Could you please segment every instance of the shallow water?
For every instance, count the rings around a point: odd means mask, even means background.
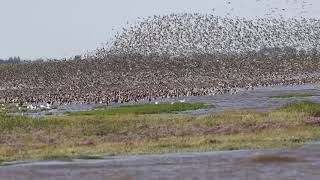
[[[186,102],[199,102],[213,104],[217,107],[216,108],[205,110],[197,110],[193,111],[183,112],[183,114],[189,114],[196,115],[222,111],[228,110],[247,109],[261,111],[269,110],[286,104],[298,101],[303,101],[307,100],[315,102],[320,102],[320,86],[315,84],[314,85],[308,84],[307,85],[291,86],[283,86],[261,87],[255,88],[254,90],[242,91],[234,95],[226,94],[212,97],[208,96],[200,97],[194,97],[186,98]],[[316,96],[302,97],[280,98],[270,98],[273,96],[287,94],[290,93],[311,93]]]
[[[308,100],[316,102],[320,102],[320,84],[305,84],[307,85],[287,86],[282,86],[260,87],[253,89],[255,90],[241,91],[238,93],[233,95],[227,94],[212,96],[198,96],[186,97],[171,99],[158,99],[157,102],[162,103],[166,103],[179,102],[180,100],[184,100],[188,103],[203,103],[212,104],[216,106],[216,108],[208,109],[204,109],[188,111],[180,112],[179,114],[197,115],[201,115],[209,113],[218,112],[227,110],[246,109],[256,110],[261,111],[272,109],[288,103],[298,101]],[[106,107],[106,104],[73,104],[69,105],[63,105],[59,106],[55,109],[34,113],[14,113],[17,115],[26,115],[35,118],[39,118],[44,116],[48,113],[54,115],[62,115],[67,112],[87,111],[93,108],[102,107]],[[314,93],[317,96],[303,97],[295,97],[283,99],[281,98],[269,98],[272,96],[280,95],[290,93],[307,93]],[[113,107],[123,105],[121,104],[112,104],[108,107]],[[150,103],[147,101],[140,101],[137,103]],[[137,104],[135,103],[126,103],[129,104]]]
[[[75,179],[93,179],[98,180],[102,179],[119,180],[133,180],[168,179],[172,180],[189,179],[232,180],[257,179],[261,180],[268,179],[301,179],[316,180],[320,179],[320,144],[315,143],[313,144],[308,144],[301,148],[293,150],[282,150],[248,151],[244,150],[240,151],[229,151],[201,153],[186,153],[159,155],[106,157],[106,159],[100,160],[77,160],[70,162],[61,162],[57,161],[45,162],[37,162],[0,167],[0,179],[32,180]],[[273,155],[277,157],[289,157],[296,159],[293,161],[250,161],[250,159],[262,154]]]

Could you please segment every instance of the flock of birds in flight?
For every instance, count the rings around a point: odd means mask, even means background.
[[[115,36],[114,40],[109,48],[101,48],[95,53],[98,57],[110,54],[141,54],[145,55],[156,54],[181,55],[188,56],[194,54],[235,53],[235,54],[244,53],[250,51],[258,51],[265,48],[279,48],[290,47],[299,50],[309,51],[315,49],[319,50],[320,24],[320,19],[274,19],[262,18],[251,20],[247,20],[243,18],[228,18],[218,17],[208,14],[186,14],[175,14],[154,16],[146,19],[132,27],[123,30],[123,32]]]
[[[260,18],[254,19],[219,17],[211,14],[185,13],[153,16],[143,19],[138,23],[116,35],[111,44],[86,55],[82,60],[11,65],[0,65],[0,103],[14,103],[20,107],[25,107],[29,109],[40,108],[50,108],[53,104],[90,103],[100,103],[104,104],[132,102],[142,100],[155,101],[159,98],[174,98],[188,96],[195,96],[214,95],[226,93],[234,94],[243,89],[251,89],[258,86],[283,85],[289,85],[319,82],[320,76],[319,70],[320,66],[320,19],[296,18],[287,19],[281,18]]]

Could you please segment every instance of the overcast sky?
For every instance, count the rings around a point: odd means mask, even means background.
[[[298,16],[313,17],[317,18],[320,17],[320,0],[304,0],[306,3],[301,0],[201,0],[0,0],[0,58],[7,58],[11,56],[17,56],[30,59],[45,57],[56,58],[69,57],[91,51],[108,41],[114,34],[118,30],[125,26],[127,21],[133,24],[138,17],[144,17],[156,14],[163,14],[183,12],[213,13],[220,16],[226,16],[228,12],[232,16],[242,16],[250,18],[257,16],[261,17],[271,13],[274,17],[282,14],[286,17]],[[271,9],[276,7],[280,9]]]

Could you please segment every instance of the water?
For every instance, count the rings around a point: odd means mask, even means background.
[[[196,115],[201,115],[205,114],[230,110],[243,109],[247,109],[261,111],[269,110],[291,102],[309,100],[315,102],[320,102],[320,85],[316,84],[305,84],[307,85],[287,86],[281,86],[259,87],[252,90],[245,91],[245,90],[233,95],[227,94],[220,95],[214,96],[208,96],[184,97],[172,99],[160,99],[156,102],[163,103],[167,103],[178,102],[184,99],[186,103],[201,103],[212,104],[217,107],[209,109],[204,109],[180,112],[179,114]],[[26,115],[34,118],[38,118],[46,116],[48,114],[57,115],[57,116],[65,114],[67,112],[72,112],[85,111],[89,110],[93,108],[103,107],[107,107],[105,104],[71,104],[69,105],[65,105],[57,106],[57,108],[46,111],[39,112],[33,113],[15,113],[15,115]],[[310,93],[315,94],[315,96],[305,97],[295,97],[283,99],[281,98],[269,98],[272,96],[282,95],[289,93]],[[114,107],[119,106],[124,104],[112,104],[108,107]],[[139,101],[138,104],[144,103],[149,103],[148,101]],[[136,104],[138,103],[128,103],[125,105],[132,104]],[[150,103],[156,103],[154,101]]]
[[[312,143],[300,148],[292,150],[269,150],[247,151],[249,150],[199,153],[182,153],[159,155],[137,156],[124,156],[112,157],[101,160],[75,160],[71,162],[62,162],[56,161],[46,162],[46,161],[22,164],[0,167],[0,179],[31,180],[81,179],[90,179],[131,180],[168,179],[172,180],[187,179],[195,179],[212,180],[216,179],[223,180],[236,180],[257,179],[261,180],[268,179],[301,179],[315,180],[320,179],[320,143]],[[293,161],[273,161],[257,162],[249,161],[249,159],[262,154],[267,154],[282,157],[291,157],[297,159]]]
[[[286,104],[298,101],[304,101],[306,100],[316,102],[320,102],[320,89],[318,85],[306,84],[308,85],[290,86],[281,86],[261,87],[251,90],[247,91],[243,91],[235,95],[226,94],[212,97],[208,96],[204,97],[194,97],[186,98],[186,102],[199,102],[211,104],[215,104],[216,108],[205,110],[200,110],[185,112],[182,113],[184,114],[199,115],[208,113],[224,111],[226,110],[247,109],[260,111],[264,111],[269,110],[273,108],[279,107]],[[316,96],[302,97],[280,98],[269,98],[273,96],[283,95],[289,93],[310,93]]]

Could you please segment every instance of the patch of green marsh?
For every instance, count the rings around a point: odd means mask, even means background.
[[[301,112],[305,113],[309,116],[319,117],[320,115],[320,104],[318,103],[313,102],[309,101],[302,101],[304,102],[292,103],[288,104],[278,109],[280,110],[290,112]]]
[[[320,140],[320,126],[316,124],[305,123],[306,119],[320,114],[320,104],[309,102],[301,102],[286,105],[278,109],[267,112],[243,111],[235,111],[221,112],[198,117],[175,115],[142,115],[138,113],[149,113],[154,111],[144,109],[140,111],[121,110],[119,114],[113,112],[106,116],[86,115],[52,116],[36,120],[24,117],[18,117],[0,114],[0,160],[5,161],[28,160],[51,160],[90,159],[99,159],[99,155],[121,155],[166,153],[177,152],[199,152],[221,150],[260,149],[287,148],[297,147],[308,141]],[[266,160],[273,159],[267,156]]]
[[[113,108],[99,109],[95,109],[88,111],[83,112],[67,113],[70,115],[112,115],[133,114],[151,114],[170,113],[191,110],[203,109],[214,108],[214,105],[210,105],[199,103],[175,103],[173,104],[152,104],[132,105],[122,106]]]

